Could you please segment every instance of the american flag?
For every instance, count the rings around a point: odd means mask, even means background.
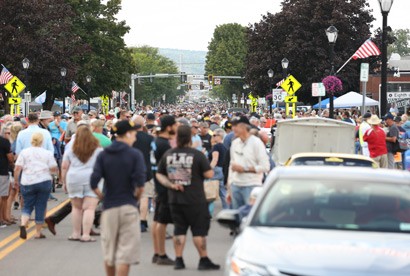
[[[286,80],[284,79],[283,79],[277,83],[276,84],[277,87],[281,86],[284,82]]]
[[[72,86],[71,90],[73,93],[73,94],[77,92],[80,88],[73,80],[72,82]]]
[[[377,56],[381,54],[381,53],[379,49],[376,45],[376,44],[371,41],[371,39],[367,39],[354,54],[352,57],[355,60],[360,58],[361,59],[366,58],[372,56]]]
[[[0,84],[7,84],[13,77],[13,75],[8,71],[6,67],[3,66],[3,68],[1,72],[0,79]]]

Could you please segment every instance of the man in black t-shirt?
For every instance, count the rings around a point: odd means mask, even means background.
[[[139,204],[141,223],[141,232],[146,232],[148,227],[147,217],[148,215],[149,199],[154,197],[155,192],[154,191],[153,175],[152,174],[150,156],[151,158],[151,146],[154,141],[154,137],[148,133],[144,132],[144,118],[141,116],[136,116],[133,121],[137,128],[136,140],[133,145],[133,147],[138,149],[142,152],[147,170],[147,174],[146,181],[144,187],[144,192],[140,200]]]
[[[204,153],[207,155],[210,151],[211,151],[212,147],[211,141],[212,137],[209,133],[209,124],[206,122],[201,122],[199,126],[200,126],[200,131],[199,135],[202,141],[202,146],[205,151]]]
[[[174,265],[174,261],[168,257],[165,250],[166,230],[167,223],[172,223],[171,213],[168,202],[168,196],[167,189],[161,185],[154,176],[155,190],[157,195],[156,198],[156,203],[152,229],[154,249],[154,255],[151,262],[161,265]],[[162,116],[160,121],[161,125],[161,130],[158,136],[155,140],[154,147],[154,155],[157,166],[165,152],[171,148],[169,141],[175,135],[177,124],[175,118],[169,115]],[[156,172],[155,166],[152,172]]]
[[[174,244],[176,259],[174,269],[184,269],[185,265],[182,257],[183,251],[186,241],[186,235],[189,227],[192,233],[194,243],[200,256],[198,270],[215,270],[221,267],[213,263],[208,257],[206,246],[206,237],[208,233],[210,225],[210,215],[208,211],[204,188],[204,179],[212,178],[213,172],[208,160],[202,153],[195,149],[191,148],[191,127],[182,125],[178,127],[177,136],[177,148],[168,150],[161,159],[158,167],[158,171],[156,175],[158,181],[168,189],[169,202],[174,226]]]

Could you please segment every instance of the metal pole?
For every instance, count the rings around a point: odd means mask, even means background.
[[[380,104],[380,117],[384,116],[386,114],[387,106],[387,45],[386,41],[387,37],[387,19],[388,13],[386,12],[382,12],[383,17],[382,38],[382,64],[381,79],[381,83]]]
[[[333,76],[334,74],[334,43],[330,43],[330,56],[331,70],[330,75]],[[334,97],[333,92],[330,96],[329,101],[329,118],[334,119]]]
[[[63,101],[62,99],[63,103],[62,102],[63,106],[63,112],[64,114],[66,110],[65,101],[66,100],[65,97],[66,99],[65,94],[64,79],[64,77],[62,77],[62,83],[61,81],[62,91],[62,97]]]
[[[272,108],[273,100],[272,95],[273,97],[272,93],[273,87],[273,81],[271,77],[270,79],[270,89],[269,93],[271,96],[268,102],[269,102],[269,113],[272,114]]]
[[[91,108],[91,102],[90,104],[91,98],[90,94],[91,92],[91,86],[89,82],[88,87],[88,112],[90,112]]]
[[[363,90],[362,95],[363,93],[362,106],[361,112],[362,114],[361,113],[362,117],[365,113],[365,101],[367,86],[367,82],[362,82],[363,86]]]
[[[134,111],[136,110],[135,95],[135,79],[136,75],[135,74],[131,74],[131,102],[132,110]]]
[[[319,111],[318,115],[320,116],[322,112],[322,106],[321,108],[322,104],[322,98],[323,97],[319,96]]]

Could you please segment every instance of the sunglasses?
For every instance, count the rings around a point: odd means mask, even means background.
[[[196,126],[192,126],[192,128],[194,128],[198,129],[200,127]]]
[[[214,133],[213,137],[219,136],[221,135],[215,134]]]
[[[130,119],[132,117],[130,116],[126,116],[127,119]]]
[[[8,132],[3,133],[6,134],[10,135],[12,133]]]

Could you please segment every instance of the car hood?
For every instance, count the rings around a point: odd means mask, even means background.
[[[287,228],[259,227],[246,227],[236,240],[232,252],[235,257],[247,262],[268,268],[277,269],[286,275],[321,276],[331,275],[335,276],[382,275],[410,275],[410,235],[398,233],[367,232]]]

